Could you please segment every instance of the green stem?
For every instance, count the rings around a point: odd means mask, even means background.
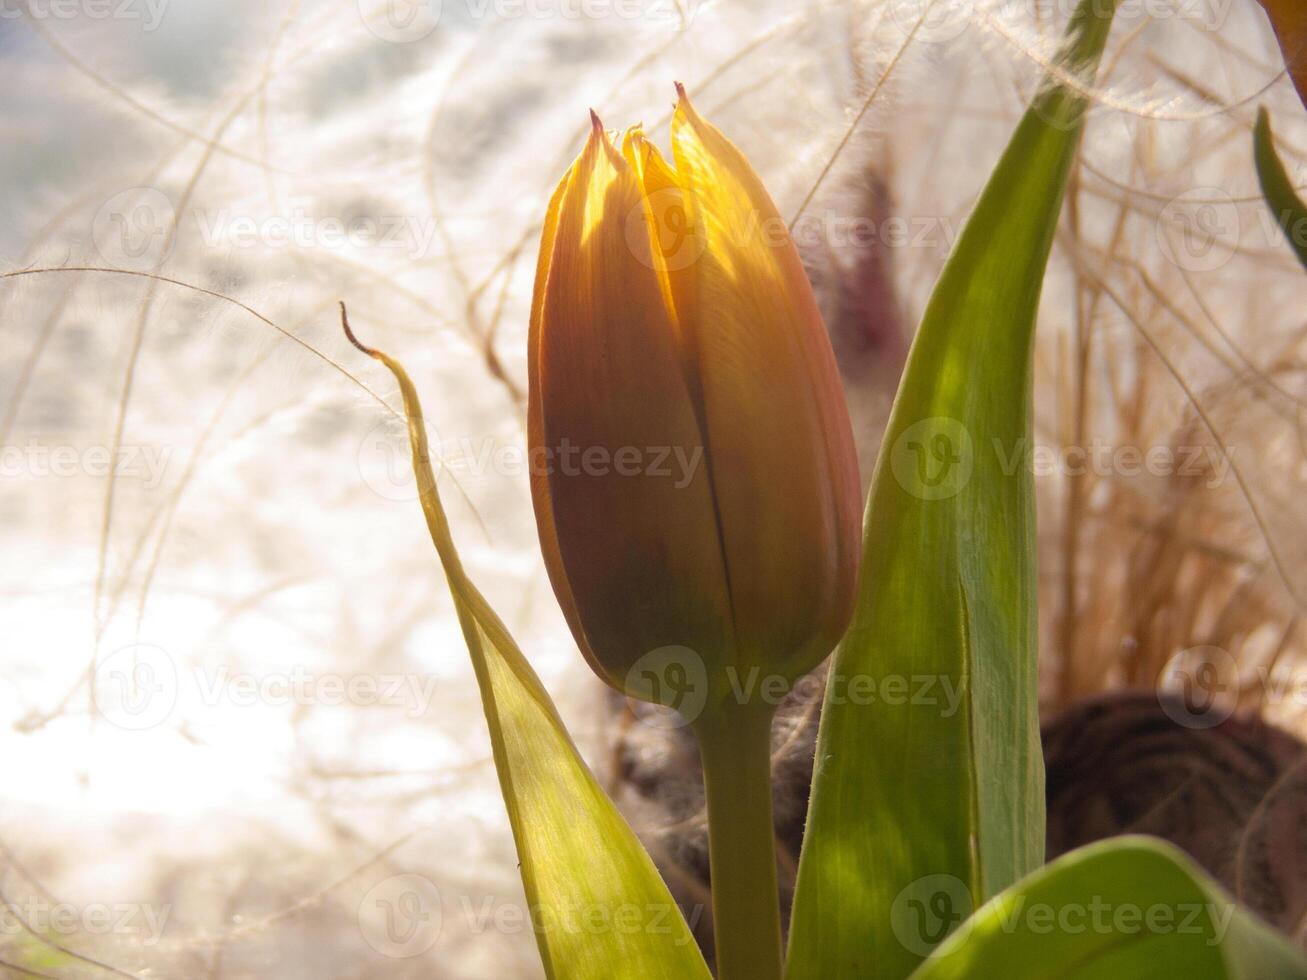
[[[711,881],[718,980],[781,980],[782,950],[770,773],[770,734],[773,706],[730,703],[707,712],[694,726],[700,747],[708,805]]]

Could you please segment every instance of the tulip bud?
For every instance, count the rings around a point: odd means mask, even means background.
[[[1271,21],[1277,39],[1282,51],[1286,67],[1302,101],[1307,105],[1307,6],[1300,0],[1260,0]]]
[[[851,616],[860,550],[860,487],[850,423],[833,354],[797,251],[770,197],[740,151],[695,112],[681,87],[672,127],[674,168],[637,128],[625,132],[619,151],[595,117],[589,140],[553,195],[545,220],[532,307],[529,352],[529,432],[533,499],[547,570],[573,634],[590,664],[608,683],[633,696],[676,706],[683,693],[639,665],[662,650],[692,650],[711,699],[722,700],[758,676],[795,679],[821,662],[841,636]]]

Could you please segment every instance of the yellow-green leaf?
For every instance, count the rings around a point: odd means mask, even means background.
[[[1110,28],[1114,4],[1088,0],[1074,13],[1056,77],[1047,80],[993,173],[933,293],[912,348],[875,473],[866,521],[861,591],[854,621],[833,661],[818,741],[812,799],[793,912],[787,975],[792,980],[906,976],[930,950],[896,936],[888,911],[926,876],[945,874],[956,880],[972,908],[1043,863],[1043,771],[1037,719],[1033,485],[1026,454],[1030,448],[1031,347],[1043,275],[1087,106],[1082,87],[1060,84],[1069,76],[1092,80]]]
[[[912,980],[967,980],[978,977],[1019,977],[1023,980],[1152,980],[1159,977],[1183,977],[1187,980],[1302,980],[1307,977],[1307,962],[1283,937],[1242,909],[1183,854],[1155,839],[1125,836],[1083,848],[1065,856],[992,900],[962,926],[912,975]]]
[[[499,618],[463,570],[434,480],[420,403],[411,382],[399,361],[355,342],[361,350],[385,364],[398,380],[403,398],[415,472],[428,528],[444,570],[479,684],[502,792],[509,814],[530,914],[547,976],[561,980],[613,980],[625,977],[653,980],[708,980],[710,973],[682,915],[644,848],[582,760],[543,686]]]

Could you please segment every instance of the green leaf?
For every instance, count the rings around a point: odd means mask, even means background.
[[[1150,980],[1161,976],[1201,980],[1282,980],[1307,978],[1307,961],[1276,932],[1239,907],[1220,887],[1171,846],[1146,837],[1123,837],[1082,848],[1057,861],[990,901],[946,940],[912,976],[912,980],[960,980],[977,977],[1020,977],[1024,980]]]
[[[1254,133],[1254,156],[1262,193],[1280,228],[1303,266],[1307,269],[1307,205],[1298,197],[1287,172],[1275,149],[1269,114],[1263,106],[1259,111]]]
[[[939,280],[913,344],[874,476],[867,517],[861,591],[854,621],[832,664],[818,742],[812,800],[793,913],[787,976],[793,980],[906,976],[929,950],[908,947],[894,935],[887,912],[903,891],[925,875],[950,874],[977,904],[1042,864],[1044,835],[1042,759],[1038,733],[1033,489],[1029,467],[1032,340],[1043,275],[1087,107],[1083,86],[1060,83],[1093,77],[1110,29],[1114,5],[1088,0],[1074,13],[1057,72],[1046,83],[1001,158]]]
[[[420,403],[412,383],[397,360],[357,343],[345,322],[346,333],[361,350],[384,363],[398,380],[403,398],[415,471],[427,525],[444,569],[479,684],[499,779],[514,835],[531,918],[547,977],[563,980],[612,980],[617,977],[681,980],[709,980],[710,973],[682,915],[644,848],[582,760],[546,691],[499,618],[463,571],[433,476]]]

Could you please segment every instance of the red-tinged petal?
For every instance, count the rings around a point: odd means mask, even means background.
[[[1260,0],[1269,16],[1284,57],[1286,66],[1303,103],[1307,106],[1307,4],[1302,0]]]
[[[539,386],[535,381],[538,375],[540,335],[546,285],[554,247],[560,206],[576,168],[575,163],[563,177],[551,196],[543,224],[534,283],[528,338],[528,376],[530,380],[528,396],[528,446],[532,454],[537,452],[536,447],[543,445],[543,418]],[[593,658],[585,641],[575,600],[563,570],[550,499],[547,471],[543,466],[529,466],[530,482],[534,511],[546,569],[567,622],[587,659]]]
[[[595,669],[612,684],[626,690],[630,668],[644,655],[668,646],[688,646],[710,663],[731,655],[734,647],[729,597],[701,437],[686,384],[676,332],[657,273],[630,245],[646,228],[639,180],[602,132],[596,131],[578,160],[559,201],[551,254],[536,319],[531,398],[533,468],[550,451],[547,488],[533,480],[538,512],[546,511],[541,533],[552,580],[562,602],[573,604],[574,632]]]

